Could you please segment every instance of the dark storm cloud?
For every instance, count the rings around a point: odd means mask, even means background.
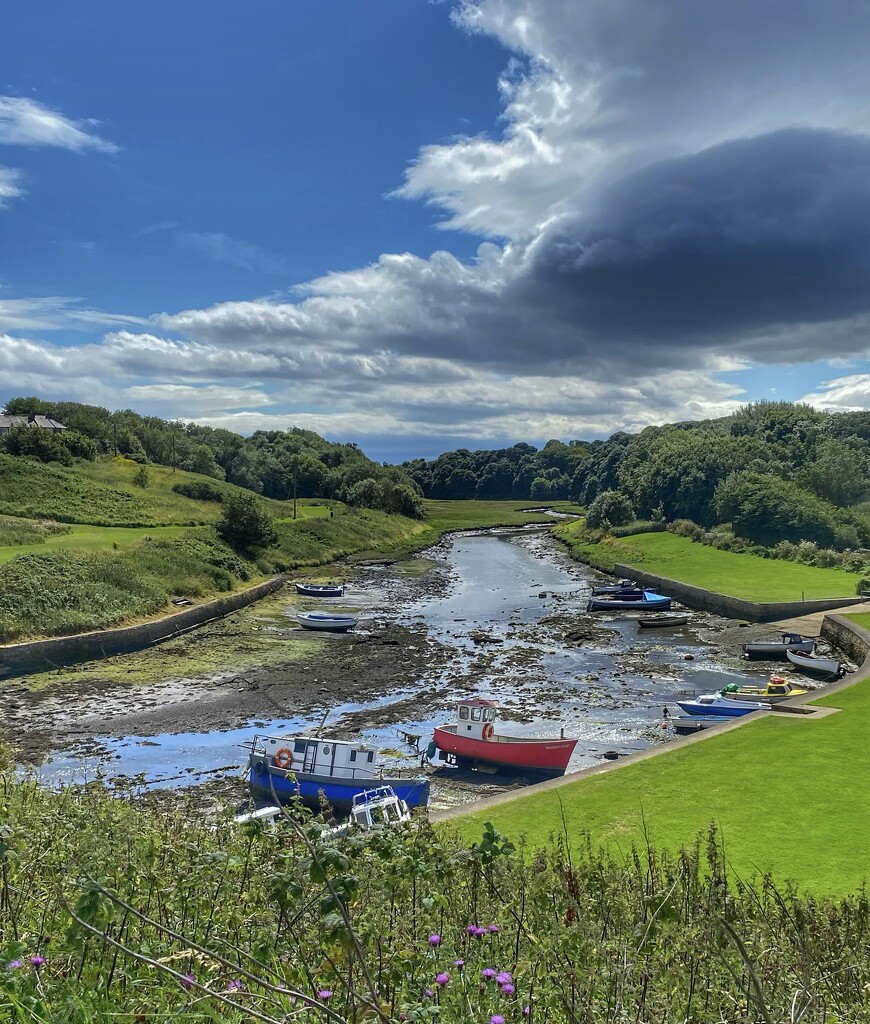
[[[623,349],[656,341],[658,358],[667,354],[667,346],[707,348],[727,336],[733,349],[757,357],[794,356],[793,339],[781,332],[779,353],[769,352],[770,340],[756,341],[772,329],[852,318],[870,310],[870,137],[810,129],[793,129],[719,145],[695,155],[665,161],[630,175],[603,192],[587,216],[557,226],[537,244],[527,276],[517,283],[515,299],[520,306],[534,306],[551,329],[550,340],[562,339],[562,355],[569,358],[604,340]],[[857,334],[851,341],[839,331],[843,349],[866,347],[866,340]],[[558,324],[573,325],[573,332],[556,332]],[[812,332],[806,333],[806,344],[813,345]]]

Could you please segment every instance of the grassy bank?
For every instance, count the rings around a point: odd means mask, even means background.
[[[341,842],[314,824],[299,832],[286,825],[279,841],[256,826],[208,828],[190,814],[156,813],[132,801],[113,799],[99,789],[55,794],[0,772],[3,868],[0,889],[0,1018],[20,1024],[128,1020],[305,1022],[410,1021],[603,1024],[630,1021],[784,1020],[806,1001],[824,1006],[826,1020],[860,1020],[870,979],[870,916],[862,896],[834,905],[807,901],[764,885],[751,892],[734,883],[714,840],[678,858],[616,859],[582,850],[571,856],[555,844],[533,857],[518,856],[494,833],[460,844],[419,826]]]
[[[636,567],[645,571],[706,589],[757,602],[794,601],[855,596],[857,577],[840,569],[824,569],[776,559],[765,559],[755,555],[724,551],[669,533],[649,533],[621,539],[609,537],[597,544],[589,544],[584,538],[581,524],[569,523],[556,527],[556,535],[565,542],[576,558],[609,572],[617,563]]]
[[[718,828],[731,870],[745,878],[758,871],[769,873],[781,883],[794,879],[807,892],[844,896],[870,879],[870,869],[866,857],[866,822],[870,813],[870,753],[865,738],[870,709],[870,680],[813,702],[842,710],[822,718],[775,714],[693,744],[675,743],[657,756],[551,790],[535,792],[509,803],[451,821],[464,838],[475,835],[487,819],[516,842],[524,835],[537,846],[565,824],[571,847],[581,849],[587,839],[625,853],[634,843],[675,850],[692,843],[713,824]]]

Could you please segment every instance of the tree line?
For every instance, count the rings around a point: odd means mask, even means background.
[[[74,458],[94,459],[100,453],[121,455],[144,464],[151,462],[226,481],[267,497],[282,500],[297,497],[334,499],[356,506],[419,518],[423,514],[420,487],[403,468],[378,464],[367,458],[356,444],[331,443],[312,431],[294,427],[287,431],[257,431],[248,438],[229,430],[141,415],[130,409],[117,411],[74,402],[51,402],[32,396],[10,398],[4,409],[6,415],[46,415],[64,424],[68,429],[62,434],[20,425],[0,439],[0,449],[7,453],[69,464]]]

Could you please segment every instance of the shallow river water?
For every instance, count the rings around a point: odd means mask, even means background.
[[[592,582],[600,578],[596,572],[570,560],[545,532],[526,530],[454,535],[427,555],[432,559],[431,586],[406,583],[401,565],[366,567],[349,588],[347,603],[361,610],[361,630],[375,633],[386,624],[422,628],[451,653],[423,679],[408,680],[408,686],[364,703],[318,708],[315,713],[248,722],[244,727],[225,731],[164,733],[150,736],[99,737],[82,751],[68,750],[51,757],[36,772],[44,782],[55,783],[125,775],[156,786],[189,786],[214,777],[218,768],[241,776],[245,755],[240,746],[256,732],[284,731],[351,726],[397,764],[415,765],[417,756],[404,742],[405,733],[418,735],[424,751],[434,726],[455,720],[455,699],[473,692],[500,701],[500,731],[529,736],[565,735],[579,737],[569,772],[598,762],[604,751],[633,752],[672,736],[661,728],[663,707],[679,715],[675,700],[742,680],[755,682],[768,676],[770,665],[751,671],[736,662],[737,650],[715,646],[715,634],[728,620],[696,614],[688,627],[664,631],[639,631],[635,615],[586,614],[585,608]],[[442,768],[433,777],[435,806],[467,799],[515,782]],[[377,725],[366,726],[366,717],[374,713]],[[459,781],[460,796],[447,793]]]

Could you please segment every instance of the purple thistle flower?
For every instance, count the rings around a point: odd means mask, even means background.
[[[461,970],[465,965],[465,961],[462,959],[457,959],[453,962],[455,967]]]
[[[181,986],[186,990],[190,990],[195,979],[193,973],[187,973],[180,982]]]
[[[436,933],[429,935],[428,942],[433,947],[440,945],[441,941],[441,936]]]
[[[331,990],[327,989],[322,989],[317,992],[317,996],[320,1000],[325,1001],[329,1000],[333,994]]]
[[[500,926],[494,923],[489,925],[487,930],[491,933],[496,933],[500,931]]]
[[[465,930],[467,935],[474,935],[477,933],[478,927],[476,924],[469,924]]]
[[[229,982],[226,987],[226,991],[241,991],[244,989],[244,985],[242,981],[238,979],[234,979]]]
[[[424,989],[424,997],[428,999],[432,998],[433,994],[432,990],[428,988]]]
[[[500,971],[496,976],[496,981],[500,984],[510,983],[512,980],[512,976],[510,972],[504,971]]]
[[[19,960],[13,960],[8,963],[7,968],[12,970],[17,969],[23,967],[23,961]]]
[[[515,992],[515,986],[510,983],[504,983],[501,987],[504,995],[508,996],[512,996]]]
[[[531,1007],[527,1005],[527,1006],[523,1007],[522,1014],[527,1017],[530,1016],[531,1011]]]
[[[496,971],[492,968],[489,967],[482,970],[481,974],[482,978],[486,980],[490,980],[496,977]]]
[[[441,972],[436,976],[435,980],[436,984],[442,987],[447,985],[449,982],[449,974],[446,972]]]
[[[30,958],[31,965],[37,968],[45,964],[46,961],[45,958],[40,955],[35,955]]]
[[[501,1015],[495,1014],[490,1017],[490,1024],[505,1024],[505,1018]]]

